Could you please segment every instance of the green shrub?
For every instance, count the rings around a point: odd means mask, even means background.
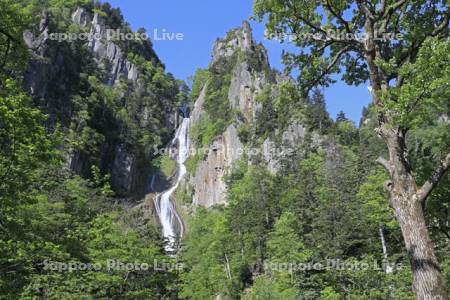
[[[240,141],[244,143],[250,142],[249,141],[251,137],[251,126],[245,122],[238,127],[238,136]]]
[[[175,197],[177,204],[182,205],[188,205],[192,204],[193,189],[191,185],[188,183],[182,182],[178,187],[175,192]]]
[[[191,103],[194,103],[200,95],[201,91],[206,83],[209,75],[207,70],[205,69],[197,69],[194,75],[189,78],[189,80],[193,82],[192,83],[191,92],[189,98]]]
[[[195,175],[196,169],[198,164],[202,157],[200,153],[199,155],[197,152],[197,154],[190,156],[185,163],[187,171],[192,175]]]
[[[168,178],[174,174],[177,168],[177,164],[176,161],[167,155],[164,155],[157,158],[152,161],[152,165],[160,170],[160,171],[164,176]]]

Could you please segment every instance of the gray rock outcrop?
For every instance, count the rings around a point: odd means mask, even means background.
[[[215,204],[224,203],[226,200],[225,195],[226,189],[226,185],[224,181],[224,176],[234,162],[241,158],[243,149],[243,145],[240,141],[237,135],[237,131],[234,125],[230,125],[226,130],[212,145],[206,159],[200,162],[197,167],[195,175],[192,181],[194,187],[193,204],[208,207]]]
[[[232,70],[230,86],[228,92],[228,97],[230,108],[235,111],[239,111],[240,117],[219,136],[215,138],[204,160],[198,163],[195,174],[191,174],[190,183],[194,189],[193,204],[208,207],[220,203],[226,203],[226,185],[224,178],[235,162],[241,159],[245,150],[243,142],[239,139],[237,127],[243,123],[253,124],[262,105],[255,101],[255,97],[260,93],[264,86],[270,82],[267,71],[270,70],[266,50],[262,45],[258,45],[253,38],[252,31],[248,22],[244,21],[241,27],[230,31],[225,38],[217,40],[213,48],[211,65],[222,59],[228,59],[237,53],[242,56],[256,58],[257,67],[253,65],[246,59],[241,59]],[[207,86],[205,85],[196,101],[191,114],[191,126],[196,125],[206,112],[202,107],[207,93]]]
[[[100,64],[105,59],[110,63],[109,72],[109,83],[112,84],[116,83],[118,79],[122,76],[132,81],[136,81],[139,75],[136,66],[126,59],[125,58],[119,46],[111,40],[112,34],[113,31],[110,31],[105,24],[105,20],[96,12],[92,18],[92,22],[90,22],[91,18],[90,14],[84,9],[80,7],[72,15],[73,22],[81,26],[90,28],[89,35],[89,40],[88,44],[90,48],[96,55],[96,58]]]
[[[217,39],[215,43],[213,48],[212,59],[212,63],[217,61],[223,57],[230,57],[234,54],[237,49],[241,49],[243,51],[253,51],[256,44],[253,38],[252,34],[252,30],[249,23],[243,20],[242,27],[234,29],[228,33],[224,39]]]
[[[69,127],[71,118],[74,110],[70,103],[71,91],[78,89],[77,83],[83,68],[82,63],[87,62],[97,65],[98,69],[105,74],[105,78],[101,78],[103,84],[115,86],[122,80],[128,85],[128,91],[123,94],[123,106],[135,105],[126,99],[129,92],[142,90],[148,82],[140,79],[141,75],[137,66],[127,59],[127,53],[121,48],[120,43],[113,40],[105,17],[79,6],[71,15],[71,21],[81,28],[80,33],[85,34],[86,38],[82,38],[78,33],[76,41],[67,38],[58,40],[64,33],[52,32],[56,27],[48,13],[44,11],[38,29],[24,32],[24,40],[32,55],[32,59],[24,75],[24,88],[27,93],[40,101],[45,109],[50,109],[48,122],[50,127],[59,122],[65,128]],[[143,170],[139,170],[139,166],[145,165],[142,155],[136,153],[124,146],[122,142],[107,142],[101,146],[100,163],[103,170],[110,173],[113,187],[115,191],[120,191],[125,195],[135,194],[138,189],[140,194],[145,188],[148,175]],[[91,158],[74,149],[66,149],[67,168],[75,173],[85,175],[90,171]],[[161,125],[167,128],[169,133],[176,127],[176,110],[169,102],[163,110],[165,115]],[[138,120],[139,124],[146,127],[154,113],[147,106],[143,106],[133,110],[133,120]],[[140,54],[146,59],[160,63],[153,50],[150,41],[143,41],[142,45],[138,43],[133,51]],[[82,54],[73,49],[81,49],[86,52]]]

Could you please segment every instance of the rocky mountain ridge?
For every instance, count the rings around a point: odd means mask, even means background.
[[[262,44],[257,44],[253,37],[249,22],[244,21],[241,27],[232,30],[222,39],[217,39],[214,45],[210,67],[222,61],[232,61],[233,56],[239,55],[238,61],[231,70],[227,99],[230,109],[236,113],[235,117],[222,133],[215,137],[213,142],[209,146],[210,151],[198,162],[194,172],[189,179],[189,183],[192,187],[193,193],[193,204],[207,207],[217,204],[222,204],[226,202],[226,188],[225,178],[234,164],[241,159],[247,160],[251,163],[251,158],[246,153],[251,152],[253,145],[247,145],[239,135],[239,128],[246,126],[251,128],[255,126],[257,117],[263,108],[261,102],[256,99],[266,86],[277,85],[290,81],[288,77],[282,75],[270,67],[266,50]],[[195,127],[208,114],[203,107],[208,91],[207,81],[194,105],[191,116],[191,127]],[[279,158],[272,155],[274,144],[268,137],[261,146],[257,146],[258,152],[263,153],[263,160],[271,171],[276,172]],[[305,129],[298,124],[293,124],[280,134],[285,142],[292,146],[296,145],[299,140],[303,138]]]
[[[138,135],[147,135],[147,129],[160,136],[159,148],[168,142],[177,125],[178,115],[176,107],[178,88],[172,75],[168,74],[163,75],[171,87],[163,88],[162,95],[152,95],[149,86],[152,82],[152,72],[163,72],[164,67],[155,53],[149,40],[130,41],[112,40],[108,38],[108,30],[131,31],[124,23],[122,16],[113,8],[106,11],[96,10],[90,5],[75,8],[70,14],[70,20],[64,29],[58,22],[54,12],[43,11],[39,28],[36,32],[29,31],[24,34],[24,39],[32,54],[33,58],[25,73],[24,88],[49,115],[48,125],[51,129],[56,123],[62,124],[64,130],[72,130],[79,105],[73,101],[77,94],[89,97],[85,81],[88,76],[99,78],[99,85],[114,92],[117,110],[108,122],[119,130],[127,130],[117,114],[121,110],[129,116],[119,116],[131,121],[133,127],[142,128]],[[89,177],[91,165],[96,165],[105,173],[110,173],[113,187],[118,194],[123,196],[142,195],[148,191],[149,173],[148,166],[151,156],[143,153],[154,151],[154,147],[148,144],[148,150],[122,141],[127,137],[117,139],[118,134],[111,133],[107,127],[100,133],[104,137],[95,150],[99,157],[96,162],[92,162],[91,153],[66,145],[67,165],[70,171]],[[83,34],[89,38],[66,39],[69,34],[79,37]],[[159,112],[152,111],[152,103],[158,102]],[[90,127],[97,131],[94,119],[90,116]],[[63,40],[60,34],[72,29]],[[146,61],[152,64],[151,70],[145,65]],[[153,122],[154,118],[160,121]]]
[[[191,187],[185,191],[192,191],[192,204],[206,207],[227,203],[226,194],[227,189],[226,178],[234,165],[241,160],[248,164],[264,165],[271,173],[276,174],[286,163],[302,155],[304,148],[311,149],[321,148],[327,152],[330,160],[338,159],[338,151],[334,143],[319,133],[308,129],[306,123],[306,116],[302,113],[296,117],[292,117],[283,125],[279,128],[271,130],[268,134],[257,134],[258,121],[265,109],[261,96],[270,89],[268,98],[274,99],[278,97],[284,87],[292,82],[291,78],[280,73],[270,67],[266,50],[262,44],[257,44],[253,37],[249,22],[244,21],[241,27],[229,31],[223,39],[217,39],[213,47],[211,62],[209,68],[214,70],[214,66],[223,62],[233,65],[230,74],[222,73],[222,77],[230,76],[226,103],[234,113],[232,119],[222,132],[213,138],[208,145],[203,145],[193,142],[193,147],[200,147],[203,152],[207,151],[198,161],[185,184]],[[209,117],[205,102],[211,92],[206,81],[194,105],[190,118],[190,128],[201,127],[203,122]],[[182,210],[188,210],[187,206],[183,206]],[[308,104],[299,104],[305,106]]]

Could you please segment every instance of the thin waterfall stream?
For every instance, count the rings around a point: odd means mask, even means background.
[[[180,217],[177,212],[171,197],[186,173],[186,167],[184,164],[189,155],[189,145],[190,143],[188,134],[189,128],[189,118],[183,118],[183,121],[177,130],[174,138],[171,143],[171,145],[178,144],[176,155],[176,160],[178,168],[176,179],[170,188],[157,196],[154,201],[155,203],[156,210],[162,226],[162,236],[168,240],[168,244],[166,247],[166,251],[174,251],[177,236],[181,238],[184,230],[183,224]],[[179,228],[179,232],[177,234],[177,228]]]

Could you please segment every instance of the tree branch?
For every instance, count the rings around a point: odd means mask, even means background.
[[[404,5],[407,1],[408,0],[399,0],[388,8],[388,13],[392,13],[396,11],[399,8]]]
[[[440,231],[442,233],[450,240],[450,235],[445,229],[441,228],[442,227],[438,225],[436,226],[431,226],[431,228],[436,229]]]
[[[392,167],[389,161],[384,158],[380,156],[376,160],[376,162],[383,166],[391,175],[392,173]]]
[[[339,42],[343,43],[343,40],[329,35],[327,31],[322,27],[320,23],[315,25],[312,20],[298,12],[297,8],[294,1],[286,3],[289,8],[293,10],[295,18],[295,22],[291,22],[294,23],[290,25],[293,33],[297,33],[297,29],[301,28],[298,23],[302,23],[305,25],[311,27],[309,28],[315,32],[309,36],[312,40],[318,42],[323,43],[327,43],[328,41]],[[350,40],[344,40],[348,44],[353,44],[354,46],[358,46],[363,45],[361,41],[354,39]],[[347,23],[343,18],[336,14],[332,14],[342,21]],[[345,28],[349,27],[347,32],[351,33],[350,29],[349,24],[344,24]],[[325,0],[326,3],[330,0]],[[320,35],[324,37],[322,39]],[[326,46],[323,47],[326,48]]]
[[[344,20],[342,16],[336,13],[333,8],[329,1],[330,0],[326,0],[324,3],[325,6],[331,13],[340,23],[344,25],[347,33],[352,33],[351,29],[350,28],[349,23],[345,20]]]
[[[9,39],[14,42],[18,43],[20,42],[16,40],[11,34],[0,28],[0,33],[4,35]]]
[[[327,38],[327,32],[320,26],[321,25],[317,26],[313,24],[308,20],[307,19],[302,17],[303,16],[298,16],[298,17],[302,22],[318,32],[319,32],[323,33]]]
[[[325,35],[325,37],[327,36],[327,32],[319,25],[320,26],[315,25],[305,18],[303,17],[301,13],[299,13],[295,5],[295,1],[291,2],[293,3],[289,3],[288,1],[287,6],[291,9],[292,9],[296,18],[297,18],[305,24],[307,25],[318,32],[320,32]]]
[[[449,152],[444,160],[441,161],[437,167],[433,172],[429,178],[422,186],[417,192],[418,201],[423,202],[429,195],[439,182],[449,168],[450,166],[450,152]]]
[[[359,8],[366,16],[368,18],[374,21],[375,17],[372,12],[371,12],[369,8],[363,0],[359,0],[357,1],[356,1]]]
[[[438,25],[437,25],[431,34],[431,36],[435,36],[442,32],[444,30],[448,28],[449,22],[449,18],[450,10],[447,10],[447,11],[444,16],[442,22]]]
[[[382,15],[384,15],[386,7],[386,0],[381,0],[381,4],[380,13]]]
[[[7,46],[5,52],[3,61],[1,67],[0,65],[0,69],[2,69],[6,66],[7,60],[9,53],[11,45],[11,39],[8,39],[7,44]]]
[[[306,95],[309,94],[309,93],[313,87],[317,85],[323,77],[327,75],[330,71],[336,64],[344,53],[348,51],[351,47],[352,46],[348,45],[343,48],[335,55],[330,63],[325,69],[320,76],[315,79],[310,85],[309,83],[308,91],[307,89]]]
[[[328,47],[335,43],[335,41],[329,41],[325,43],[315,51],[320,52],[324,50]]]
[[[380,32],[385,34],[387,26],[388,25],[390,21],[392,16],[395,12],[397,10],[407,2],[406,0],[401,0],[393,4],[386,9],[385,5],[383,10],[382,9],[380,14],[377,19],[377,21],[382,20],[383,20],[382,24],[380,27]]]

